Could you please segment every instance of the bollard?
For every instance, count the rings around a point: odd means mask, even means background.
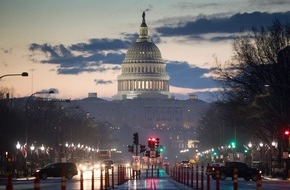
[[[206,172],[207,178],[207,190],[210,190],[210,175],[208,171],[210,170],[210,167],[208,163],[206,171],[208,172]]]
[[[111,169],[112,173],[112,189],[114,189],[114,166],[112,166],[112,171]]]
[[[217,168],[216,173],[216,190],[220,190],[220,172],[219,168]]]
[[[237,190],[238,188],[238,172],[237,168],[234,168],[233,178],[234,186],[234,190]]]
[[[117,184],[120,185],[120,165],[118,163],[117,170]]]
[[[64,171],[62,171],[61,180],[61,190],[66,190],[66,178],[64,174]]]
[[[120,168],[120,179],[121,185],[124,181],[125,177],[125,169],[122,165]],[[132,172],[130,168],[130,175],[131,173],[130,179],[132,179],[132,175],[131,172]]]
[[[91,189],[94,190],[94,167],[92,170],[92,184]]]
[[[123,167],[123,182],[125,182],[126,178],[126,167]]]
[[[191,171],[191,187],[193,187],[193,183],[194,175],[194,166],[192,164]]]
[[[198,182],[198,163],[196,166],[196,188],[197,190],[199,185]]]
[[[12,174],[9,174],[8,176],[8,180],[6,186],[6,190],[13,190],[12,179]]]
[[[159,168],[157,168],[157,178],[159,178]],[[140,178],[140,169],[139,171],[139,180]]]
[[[262,190],[262,180],[261,173],[259,173],[257,177],[257,184],[256,189],[258,190]]]
[[[189,186],[189,177],[190,171],[190,167],[188,167],[187,170],[187,181],[186,185]]]
[[[84,171],[80,170],[81,174],[80,172],[80,190],[83,190],[83,172]]]
[[[132,179],[132,171],[130,167],[129,170],[129,179]],[[126,175],[126,170],[128,169],[124,168],[124,171]],[[125,176],[125,175],[124,174],[124,176]],[[124,179],[125,179],[125,178],[124,177]]]
[[[173,166],[176,168],[174,168],[175,170],[174,171],[175,175],[174,173],[175,177],[176,182],[178,178],[176,177],[178,176],[177,173],[177,166]]]
[[[182,166],[182,183],[185,184],[185,179],[186,175],[185,177],[185,171],[186,167]]]
[[[176,181],[180,182],[180,164],[178,167],[178,172],[177,170],[178,174],[178,180]]]
[[[202,164],[201,169],[201,190],[203,190],[204,186],[204,167]]]
[[[108,167],[105,167],[105,189],[108,189],[109,185],[109,176]]]
[[[100,172],[100,190],[103,190],[103,167],[101,167]]]
[[[40,182],[39,177],[39,173],[35,173],[34,186],[34,190],[39,190],[40,188]]]

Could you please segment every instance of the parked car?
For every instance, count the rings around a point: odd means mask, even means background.
[[[72,177],[78,174],[78,171],[76,165],[73,163],[51,163],[36,171],[41,179],[47,179],[47,177],[61,177],[63,174],[66,178],[70,179],[74,178]]]
[[[237,169],[239,179],[240,178],[244,178],[244,180],[248,181],[251,179],[253,180],[251,181],[256,181],[259,173],[260,172],[258,169],[249,167],[245,163],[239,162],[229,162],[225,163],[225,166],[218,167],[219,173],[219,177],[221,180],[225,180],[228,177],[233,177],[234,173],[234,169]],[[218,170],[214,170],[211,175],[212,175],[213,178],[216,179],[217,171]]]
[[[208,175],[212,175],[216,170],[220,168],[220,167],[226,165],[223,163],[212,163],[211,165],[206,168],[206,174]],[[215,178],[214,174],[213,177],[214,178]]]

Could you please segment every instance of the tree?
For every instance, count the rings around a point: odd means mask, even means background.
[[[228,146],[230,142],[236,142],[238,149],[242,147],[248,140],[248,136],[246,130],[243,125],[243,121],[241,121],[241,117],[239,117],[239,111],[240,107],[238,103],[234,104],[231,102],[213,102],[203,116],[199,122],[198,132],[201,145],[203,149],[215,148],[223,146]]]
[[[0,90],[0,124],[1,128],[0,137],[0,151],[3,152],[15,148],[15,145],[18,139],[17,139],[23,131],[19,131],[18,129],[22,126],[23,126],[24,120],[25,118],[21,116],[21,110],[16,106],[20,103],[19,102],[18,100],[14,98],[9,98],[13,96],[14,92],[14,88],[9,88],[1,87]]]
[[[233,58],[226,67],[217,66],[213,70],[217,76],[216,80],[219,81],[224,90],[222,94],[225,101],[240,104],[239,115],[244,122],[244,125],[257,137],[266,142],[270,142],[280,134],[282,129],[289,125],[290,103],[289,97],[290,89],[290,49],[289,45],[290,35],[290,24],[283,24],[276,20],[272,25],[266,28],[262,26],[260,29],[254,28],[251,32],[241,35],[234,41],[233,46],[234,54]]]

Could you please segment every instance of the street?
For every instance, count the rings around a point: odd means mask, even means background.
[[[145,172],[143,171],[141,175],[141,179],[137,180],[129,180],[123,184],[118,185],[116,180],[114,184],[114,188],[117,189],[164,189],[168,190],[172,189],[196,189],[196,183],[195,179],[192,188],[191,185],[187,186],[177,182],[167,175],[160,175],[160,178],[145,178]],[[277,179],[262,179],[262,190],[283,190],[290,189],[290,181]],[[19,179],[12,179],[13,189],[22,190],[27,190],[34,189],[34,182],[33,178],[26,179],[24,178]],[[50,190],[61,189],[61,178],[49,178],[46,180],[40,180],[40,190]],[[79,175],[70,180],[66,180],[66,189],[71,190],[77,190],[81,189],[80,175]],[[250,181],[246,181],[242,179],[238,179],[238,190],[247,190],[256,189],[257,182]],[[83,190],[91,190],[92,188],[91,171],[86,171],[83,175]],[[229,177],[228,179],[220,182],[220,190],[233,190],[233,182]],[[100,175],[98,175],[98,172],[95,172],[94,183],[94,189],[100,189]],[[216,190],[216,181],[211,179],[210,182],[210,190]],[[8,182],[2,179],[0,183],[0,190],[6,189],[6,184],[4,184]],[[207,184],[205,180],[202,187],[207,190]],[[199,181],[199,189],[201,189],[201,181]],[[117,176],[115,174],[115,179],[117,180]],[[162,174],[165,173],[161,170]],[[111,188],[111,181],[110,186]]]

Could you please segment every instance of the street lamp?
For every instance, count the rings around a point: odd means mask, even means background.
[[[19,141],[17,141],[16,148],[17,149],[16,156],[16,176],[19,177],[19,152],[21,147],[21,143],[20,145]]]
[[[26,102],[25,110],[27,119],[26,126],[25,137],[26,147],[28,144],[28,129],[29,121],[28,123],[29,117],[28,111],[29,107],[29,102],[32,97],[37,94],[54,94],[54,91],[50,90],[52,91],[39,91],[34,93],[30,95]],[[27,155],[26,157],[26,170],[27,168]],[[32,148],[31,146],[30,148]]]
[[[263,173],[263,163],[262,150],[264,145],[261,141],[259,144],[260,148],[260,163],[261,167],[260,165],[262,173]]]
[[[252,146],[253,146],[251,142],[250,141],[248,145],[250,152],[250,165],[252,168],[253,164],[253,155]]]
[[[275,152],[274,152],[276,145],[277,147],[277,142],[273,141],[272,142],[271,144],[272,146],[270,158],[270,167],[271,177],[273,174],[272,175],[273,170],[273,162],[275,162]]]
[[[38,91],[40,92],[36,92],[30,95],[26,102],[26,108],[25,106],[27,119],[28,121],[29,114],[28,116],[28,112],[29,106],[28,105],[30,100],[34,95],[39,94],[54,94],[54,91]],[[28,127],[28,123],[27,121],[26,129],[26,143],[27,145],[28,136],[27,131]]]
[[[26,72],[21,72],[23,73],[15,74],[8,74],[0,76],[0,79],[8,76],[18,76],[27,77],[28,75],[28,73]]]

